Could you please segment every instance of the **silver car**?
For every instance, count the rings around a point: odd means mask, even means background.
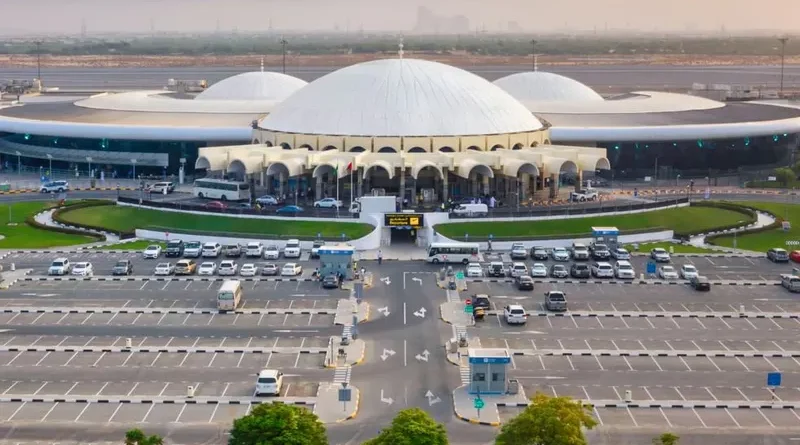
[[[562,247],[554,247],[551,252],[552,258],[556,261],[570,261],[570,253],[566,248]]]

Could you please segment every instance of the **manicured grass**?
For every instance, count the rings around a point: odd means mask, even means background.
[[[135,240],[137,241],[124,242],[97,247],[98,250],[120,250],[141,251],[145,249],[149,246],[154,244],[159,245],[163,248],[166,248],[166,243],[158,241],[152,240]]]
[[[88,207],[62,212],[60,216],[64,222],[80,225],[103,227],[112,232],[130,232],[136,229],[147,229],[201,234],[206,233],[213,235],[245,235],[261,237],[288,237],[313,238],[320,232],[324,238],[340,238],[342,233],[350,239],[362,238],[375,229],[370,224],[348,222],[309,221],[297,220],[290,218],[278,219],[239,218],[211,215],[201,215],[144,209],[112,205],[110,206]]]
[[[775,202],[737,202],[737,204],[746,205],[750,207],[769,212],[791,223],[791,228],[787,233],[780,228],[752,234],[736,235],[736,248],[760,252],[765,252],[771,248],[783,248],[791,251],[800,249],[798,245],[786,245],[791,241],[800,241],[800,205]],[[713,237],[713,243],[720,246],[733,247],[734,236]]]
[[[0,205],[0,234],[4,237],[0,242],[0,249],[34,249],[77,245],[97,242],[94,238],[39,229],[25,223],[26,218],[54,205],[54,203],[37,201],[38,202],[19,202]]]
[[[711,249],[706,249],[690,245],[668,242],[656,242],[654,243],[644,243],[639,245],[639,252],[648,252],[652,249],[657,248],[662,248],[668,251],[672,247],[675,253],[683,253],[681,254],[694,253],[704,254],[713,253],[719,253]],[[631,252],[635,252],[633,245],[625,245],[624,248]]]
[[[465,232],[476,239],[484,239],[491,233],[496,239],[509,238],[519,239],[554,236],[584,236],[591,233],[591,227],[616,227],[621,231],[655,229],[659,228],[673,230],[677,233],[686,233],[700,231],[709,231],[722,226],[748,221],[748,216],[731,210],[709,207],[694,206],[661,210],[625,215],[534,221],[482,222],[449,223],[437,225],[434,229],[445,237],[463,239]]]

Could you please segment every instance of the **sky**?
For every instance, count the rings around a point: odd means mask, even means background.
[[[158,32],[184,32],[213,31],[218,28],[223,31],[266,31],[270,20],[275,30],[332,31],[337,25],[340,30],[391,31],[406,31],[414,28],[418,6],[423,5],[442,16],[465,15],[473,28],[478,27],[491,31],[506,31],[509,21],[516,21],[523,31],[533,33],[596,31],[699,32],[720,32],[735,33],[751,30],[791,32],[797,29],[797,19],[800,15],[800,0],[618,0],[340,0],[2,0],[4,20],[0,35],[22,35],[46,33],[80,34],[83,22],[88,34],[115,32],[133,33],[150,32],[151,27]]]

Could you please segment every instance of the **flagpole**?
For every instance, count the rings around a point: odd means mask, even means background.
[[[352,163],[352,161],[351,160],[350,177],[350,198],[351,206],[352,206],[354,194],[353,191],[353,176],[355,171],[355,167]]]
[[[338,204],[339,198],[339,173],[338,175],[339,169],[339,164],[337,161],[337,166],[335,170],[336,182],[336,199],[337,203],[336,207],[337,211],[337,218],[339,215],[339,208]]]

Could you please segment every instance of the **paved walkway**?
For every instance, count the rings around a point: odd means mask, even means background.
[[[70,228],[76,228],[61,224],[53,220],[53,213],[58,209],[50,209],[34,216],[34,220],[40,224],[51,227]],[[98,233],[106,237],[104,242],[90,243],[84,245],[70,246],[75,249],[89,248],[111,244],[119,243],[120,239],[117,235],[106,232],[98,232],[85,229],[79,229],[89,232]]]
[[[350,389],[350,394],[351,398],[349,402],[339,402],[339,390],[344,388],[343,384],[321,383],[317,394],[317,398],[315,402],[314,411],[323,423],[336,423],[345,421],[356,417],[360,403],[360,390],[352,385],[345,386]]]
[[[467,386],[462,386],[453,391],[454,410],[457,417],[465,421],[476,424],[495,426],[500,426],[500,417],[497,406],[527,406],[528,400],[521,385],[517,394],[494,395],[483,395],[478,396],[469,394]],[[476,398],[480,398],[483,402],[483,407],[480,409],[476,408]]]

